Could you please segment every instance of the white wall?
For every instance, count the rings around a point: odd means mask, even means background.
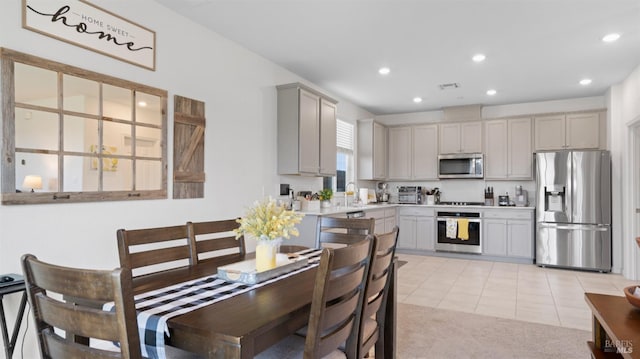
[[[612,170],[613,182],[620,185],[613,187],[613,226],[619,225],[620,231],[619,236],[618,249],[622,254],[623,269],[622,273],[625,277],[636,280],[640,278],[640,254],[634,238],[640,234],[638,226],[638,215],[634,209],[640,207],[638,199],[640,194],[636,176],[634,184],[633,172],[638,170],[637,166],[640,161],[639,155],[636,150],[640,144],[640,137],[638,129],[640,125],[640,65],[622,83],[612,87],[609,92],[607,98],[609,109],[609,141],[613,159]]]
[[[0,6],[0,46],[81,68],[167,90],[169,94],[168,148],[169,180],[172,176],[173,95],[180,95],[206,102],[205,162],[206,182],[204,199],[173,200],[169,181],[169,199],[140,201],[17,206],[0,206],[0,273],[21,273],[19,258],[26,253],[33,253],[43,260],[79,267],[109,269],[119,266],[115,233],[118,228],[140,228],[184,223],[188,220],[207,220],[233,218],[243,214],[247,206],[266,195],[278,195],[280,179],[276,172],[276,94],[275,85],[300,81],[339,100],[338,114],[349,122],[372,115],[226,39],[178,16],[156,2],[148,0],[126,1],[92,0],[94,4],[155,31],[157,38],[157,71],[151,71],[23,29],[21,25],[21,0],[3,0]],[[317,178],[295,177],[293,181],[298,189],[305,186],[317,191],[321,185]],[[6,296],[5,301],[11,329],[18,300],[17,296]],[[25,358],[37,358],[35,336],[28,335],[25,344]]]

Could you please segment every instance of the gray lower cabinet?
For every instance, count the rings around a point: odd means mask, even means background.
[[[365,210],[365,218],[375,218],[375,228],[374,232],[377,234],[381,234],[390,232],[396,224],[396,208],[389,208],[385,209]]]
[[[399,227],[399,235],[397,247],[401,249],[411,249],[428,250],[433,251],[435,248],[435,221],[434,210],[431,208],[407,207],[403,207],[398,209]]]
[[[414,216],[399,215],[399,233],[397,247],[405,249],[416,249],[416,221]]]
[[[507,255],[507,219],[485,219],[482,223],[484,228],[482,253],[486,255],[505,256]]]
[[[533,209],[505,209],[501,210],[495,209],[490,210],[485,210],[483,216],[483,255],[497,256],[528,259],[533,260],[534,256]]]
[[[526,220],[508,220],[507,227],[508,234],[507,241],[507,256],[514,257],[534,258],[534,249],[533,226],[532,221]]]

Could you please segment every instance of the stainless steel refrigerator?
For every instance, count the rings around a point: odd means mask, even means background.
[[[537,188],[536,233],[536,263],[540,266],[553,266],[607,272],[611,271],[611,159],[609,151],[576,151],[566,150],[554,152],[539,152],[535,154]]]

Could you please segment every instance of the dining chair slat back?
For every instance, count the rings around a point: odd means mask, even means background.
[[[237,240],[233,231],[241,225],[235,219],[199,222],[187,222],[187,228],[189,239],[191,243],[193,262],[194,264],[212,257],[229,254],[237,254],[244,255],[246,251],[244,236],[240,236]]]
[[[369,236],[359,242],[340,248],[333,249],[329,248],[323,249],[316,277],[309,319],[309,323],[305,343],[304,358],[322,358],[346,343],[344,348],[347,358],[354,358],[357,353],[357,342],[360,316],[364,299],[365,285],[369,269],[369,264],[374,245],[373,236]]]
[[[120,268],[109,271],[81,269],[59,266],[43,262],[30,254],[22,256],[22,264],[26,284],[28,299],[31,306],[36,325],[37,339],[43,357],[55,359],[80,358],[113,358],[142,359],[132,292],[131,273],[128,269]],[[119,343],[120,352],[106,350],[90,347],[88,337]],[[115,302],[115,311],[103,311],[95,307],[104,302]],[[65,338],[53,328],[64,331]]]
[[[366,236],[374,233],[375,222],[375,218],[335,218],[323,216],[318,217],[316,233],[316,247],[326,246],[328,244],[350,245],[363,240]]]
[[[359,357],[364,357],[375,344],[376,346],[376,353],[384,353],[383,341],[379,340],[381,333],[385,326],[385,313],[386,303],[389,293],[390,277],[396,249],[399,232],[398,226],[394,226],[393,230],[387,233],[375,235],[375,252],[373,253],[366,285],[366,291],[362,315],[360,319],[359,338],[358,351],[359,349]]]
[[[118,248],[121,267],[127,268],[131,270],[134,277],[144,274],[154,273],[163,270],[180,267],[193,264],[192,253],[192,246],[187,234],[187,225],[181,225],[130,230],[120,229],[117,232]]]

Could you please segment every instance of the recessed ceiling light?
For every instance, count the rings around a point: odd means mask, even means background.
[[[607,43],[616,41],[617,40],[620,38],[620,34],[616,33],[612,33],[604,36],[602,39],[603,42],[607,42]]]
[[[421,103],[422,102],[422,98],[420,97],[414,97],[413,100],[413,102],[417,103]]]
[[[146,107],[147,105],[148,104],[144,101],[139,101],[138,104],[140,107]]]
[[[491,89],[487,91],[486,94],[490,96],[492,96],[496,94],[498,92],[494,89]]]
[[[475,62],[481,62],[485,60],[486,58],[487,57],[483,54],[477,54],[473,56],[472,59]]]
[[[579,83],[584,86],[588,85],[592,83],[592,80],[587,78],[580,80]]]
[[[386,67],[383,67],[378,70],[379,74],[384,75],[386,75],[390,73],[390,68]]]

